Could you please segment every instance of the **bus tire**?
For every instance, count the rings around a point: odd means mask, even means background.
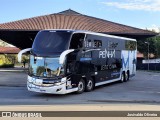
[[[77,93],[80,94],[84,92],[85,88],[85,81],[83,79],[79,79],[81,80],[78,82],[78,89]]]
[[[120,81],[121,83],[125,82],[125,72],[122,72],[121,78]]]
[[[129,71],[127,71],[126,75],[127,73],[126,80],[127,81],[129,81],[129,74],[130,76]]]
[[[92,78],[91,78],[87,81],[86,86],[86,87],[85,91],[88,92],[92,91],[94,87],[94,82]]]

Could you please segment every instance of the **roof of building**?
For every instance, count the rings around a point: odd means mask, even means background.
[[[144,30],[137,28],[116,23],[109,21],[93,17],[85,15],[82,14],[77,12],[70,9],[69,10],[63,11],[58,13],[41,16],[31,18],[27,19],[19,20],[17,21],[0,24],[0,29],[3,30],[33,30],[52,29],[68,29],[85,30],[97,32],[106,33],[112,33],[112,34],[116,33],[120,34],[122,33],[129,34],[146,35],[144,34],[151,35],[155,34],[156,33],[146,30]]]
[[[96,32],[98,32],[108,34],[125,37],[132,38],[139,40],[157,35],[157,33],[146,30],[141,29],[116,23],[98,18],[93,17],[85,15],[84,15],[70,9],[69,10],[63,11],[58,13],[40,16],[21,20],[6,23],[0,24],[0,39],[17,47],[21,49],[27,48],[31,48],[34,39],[38,31],[46,29],[63,29],[82,30]]]
[[[21,51],[20,50],[20,49],[15,47],[0,47],[0,54],[16,54]]]

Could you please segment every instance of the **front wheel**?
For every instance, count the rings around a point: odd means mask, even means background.
[[[92,91],[94,87],[94,83],[93,79],[90,78],[87,83],[86,86],[86,91],[88,92]]]
[[[78,89],[77,93],[80,94],[84,92],[85,88],[85,81],[82,79],[81,78],[78,84]]]

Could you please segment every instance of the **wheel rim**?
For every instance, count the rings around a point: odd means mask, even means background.
[[[79,91],[83,91],[84,86],[82,81],[80,81],[78,85],[78,89]]]
[[[124,80],[124,75],[122,74],[121,79],[122,83]]]
[[[87,86],[88,89],[92,89],[93,84],[92,80],[89,80]]]
[[[128,73],[126,73],[126,82],[128,79]]]

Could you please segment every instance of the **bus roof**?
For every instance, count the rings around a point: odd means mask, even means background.
[[[41,30],[44,31],[54,31],[52,32],[56,31],[54,32],[59,31],[63,31],[75,33],[83,33],[88,34],[101,36],[113,38],[121,39],[125,40],[136,41],[136,39],[129,38],[116,36],[115,35],[111,35],[102,33],[98,33],[89,31],[80,30],[66,29],[47,29],[45,30]]]

